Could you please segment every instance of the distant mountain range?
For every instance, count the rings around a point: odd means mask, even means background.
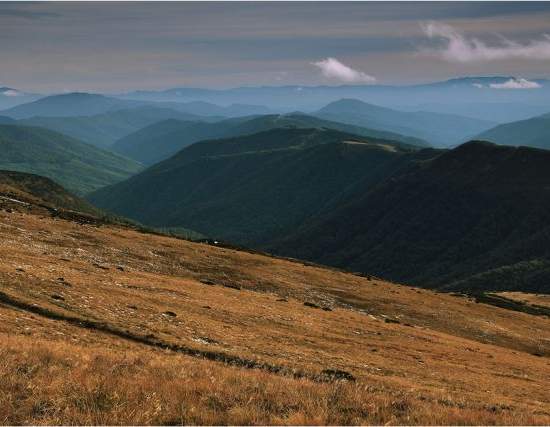
[[[16,106],[12,108],[2,111],[1,114],[16,119],[24,119],[37,116],[46,117],[63,117],[88,116],[105,113],[119,109],[130,108],[144,104],[137,101],[130,101],[117,99],[95,94],[83,93],[71,93],[69,94],[57,95],[45,97],[32,102]]]
[[[317,112],[317,116],[339,122],[399,133],[425,140],[434,146],[441,147],[448,147],[494,126],[496,123],[459,116],[429,112],[406,112],[394,110],[367,103],[354,99],[343,99],[329,104]]]
[[[440,147],[456,145],[470,138],[488,139],[498,143],[506,140],[492,132],[486,133],[495,123],[461,116],[428,112],[411,112],[399,111],[351,99],[343,99],[329,104],[312,115],[301,113],[236,117],[230,120],[220,116],[202,116],[198,114],[225,112],[229,114],[246,113],[250,108],[241,105],[234,109],[198,102],[184,104],[129,101],[88,94],[69,94],[47,97],[3,112],[14,117],[28,117],[18,120],[19,124],[37,126],[55,130],[100,148],[109,148],[147,164],[152,164],[168,157],[188,145],[203,139],[236,136],[284,126],[309,127],[325,127],[364,136],[394,140],[413,145],[423,146],[432,145]],[[512,133],[511,139],[530,146],[544,147],[546,115],[523,123],[497,127],[495,132],[511,129],[521,125],[520,133]],[[185,122],[177,126],[169,122],[164,124],[157,123],[169,119],[174,119]],[[0,116],[0,123],[15,123],[12,117]],[[533,125],[533,142],[525,132]],[[249,107],[253,109],[263,110],[259,107]],[[147,129],[151,124],[155,127]]]
[[[0,125],[0,169],[32,173],[50,178],[76,194],[81,195],[105,186],[125,179],[141,170],[142,166],[137,162],[97,148],[61,134],[44,128],[12,125]]]
[[[199,120],[211,122],[231,118],[260,115],[272,115],[273,111],[295,111],[299,109],[312,116],[380,131],[384,131],[416,138],[438,147],[454,146],[504,122],[530,118],[550,111],[550,85],[548,81],[540,79],[530,81],[509,76],[461,78],[427,84],[404,86],[317,86],[251,87],[222,90],[180,88],[157,92],[144,91],[114,96],[83,93],[73,93],[49,96],[2,111],[0,116],[29,120],[25,124],[37,125],[57,130],[97,146],[108,147],[117,140],[155,122],[172,118],[189,121]],[[135,119],[113,117],[116,110],[135,110],[145,107],[173,112],[154,116],[157,120],[137,114]],[[60,120],[71,116],[71,121]],[[228,136],[221,131],[219,137]],[[382,137],[396,139],[392,135]]]
[[[191,120],[199,120],[198,116],[192,114],[179,112],[172,109],[149,106],[142,106],[132,108],[106,112],[98,115],[66,117],[52,117],[36,116],[31,118],[18,120],[18,123],[23,125],[38,126],[54,130],[101,148],[108,148],[117,140],[153,123],[168,119]]]
[[[510,89],[518,82],[525,80],[515,76],[493,76],[477,77],[473,76],[423,84],[395,86],[385,85],[305,86],[279,86],[245,87],[226,89],[176,88],[159,91],[141,91],[105,96],[110,98],[135,102],[120,108],[131,108],[137,101],[139,105],[155,102],[164,107],[199,115],[231,117],[250,115],[290,112],[298,110],[311,113],[334,101],[347,98],[354,98],[368,103],[405,111],[428,111],[465,116],[476,119],[500,123],[524,119],[550,111],[550,81],[546,79],[527,79],[537,86],[523,89]],[[42,96],[5,87],[0,89],[0,110],[36,100]],[[78,113],[73,115],[91,115],[101,113],[97,111],[93,113]],[[42,112],[31,115],[47,115]],[[65,96],[72,94],[54,95]],[[3,95],[4,91],[10,95]]]
[[[490,141],[498,144],[516,146],[522,145],[537,148],[550,149],[550,113],[528,119],[499,125],[480,134],[476,138]]]
[[[204,139],[221,138],[252,134],[277,128],[303,128],[332,129],[364,137],[369,137],[389,140],[411,146],[424,147],[429,146],[426,142],[419,139],[388,132],[335,122],[299,113],[283,115],[264,115],[256,117],[247,117],[235,118],[212,123],[192,121],[167,120],[153,124],[123,138],[113,144],[112,150],[147,165],[153,164],[166,159],[187,146]]]
[[[267,107],[254,105],[236,104],[225,107],[201,101],[183,102],[154,102],[150,101],[121,99],[92,93],[69,93],[65,94],[48,96],[1,111],[0,114],[16,119],[26,119],[36,117],[71,117],[100,115],[124,109],[131,109],[144,106],[169,109],[195,117],[203,116],[220,118],[254,114],[263,114],[271,112]]]
[[[286,111],[302,110],[310,113],[329,103],[345,98],[353,98],[369,103],[388,107],[399,110],[426,111],[461,115],[494,122],[503,122],[522,119],[550,110],[550,82],[545,79],[533,79],[540,86],[535,89],[506,89],[501,87],[508,82],[520,80],[518,76],[492,76],[488,77],[466,77],[425,84],[397,86],[379,85],[311,86],[282,86],[246,87],[226,89],[176,88],[160,91],[139,91],[117,95],[122,98],[139,100],[181,102],[202,101],[223,105],[234,103],[242,103],[260,105],[267,105],[271,108]]]
[[[235,117],[265,114],[270,114],[274,112],[271,109],[265,106],[259,105],[251,105],[234,103],[227,106],[222,106],[202,101],[191,101],[189,102],[160,102],[160,105],[173,108],[181,112],[185,112],[199,116]]]

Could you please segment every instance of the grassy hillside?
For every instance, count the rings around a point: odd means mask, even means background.
[[[147,106],[120,110],[89,116],[65,117],[50,117],[38,116],[17,121],[22,125],[38,126],[51,129],[100,148],[108,148],[117,140],[153,123],[168,119],[190,120],[198,117],[187,113],[182,113],[171,109]]]
[[[437,147],[448,147],[456,144],[494,126],[496,123],[455,115],[421,111],[415,112],[404,112],[378,106],[353,99],[342,99],[342,100],[330,103],[315,114],[320,117],[344,123],[403,134],[422,139]]]
[[[38,204],[96,215],[100,214],[99,210],[86,201],[70,193],[58,184],[48,178],[32,174],[10,171],[0,170],[0,196],[5,201],[11,199],[26,203]]]
[[[174,156],[117,185],[100,190],[90,196],[90,200],[100,207],[153,226],[183,226],[211,236],[242,244],[259,243],[292,230],[311,217],[338,205],[357,186],[367,187],[401,166],[401,158],[416,151],[390,141],[366,139],[350,134],[324,129],[281,128],[246,136],[201,142],[191,145]]]
[[[480,134],[476,138],[490,141],[498,144],[514,146],[522,145],[537,148],[550,149],[550,114],[546,114],[537,117],[505,124],[499,125]]]
[[[550,153],[543,150],[504,147],[482,142],[470,142],[395,176],[377,188],[320,220],[304,224],[295,234],[272,245],[277,252],[382,276],[398,281],[453,290],[520,290],[550,293],[550,228],[550,194],[548,190]]]
[[[50,178],[76,194],[81,195],[95,190],[99,188],[125,179],[141,170],[142,166],[134,161],[109,152],[98,149],[56,132],[44,128],[8,125],[1,125],[0,130],[0,169],[32,173]]]
[[[475,302],[469,298],[400,286],[384,281],[235,250],[136,232],[119,226],[88,227],[72,222],[16,211],[5,212],[0,199],[0,361],[0,419],[6,424],[94,424],[294,425],[323,424],[548,425],[550,401],[546,385],[550,376],[548,361],[550,324],[546,318]]]
[[[168,158],[187,146],[204,139],[223,138],[252,134],[278,128],[304,128],[331,129],[366,137],[396,141],[408,146],[427,146],[426,142],[418,139],[388,132],[384,132],[371,129],[324,120],[303,114],[295,113],[284,115],[267,115],[255,117],[242,117],[212,123],[200,122],[178,122],[173,120],[157,123],[136,132],[116,142],[113,146],[113,150],[123,155],[149,165],[153,164]]]

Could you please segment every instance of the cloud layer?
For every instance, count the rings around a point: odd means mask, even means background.
[[[513,78],[503,83],[493,83],[488,86],[493,89],[536,89],[542,87],[539,83],[522,78]]]
[[[320,61],[311,64],[319,68],[324,77],[346,83],[376,83],[376,78],[361,71],[353,69],[334,58],[329,57]]]
[[[2,92],[2,95],[12,97],[20,96],[21,94],[21,93],[17,91],[12,89],[9,89]]]
[[[476,38],[471,37],[469,38],[451,26],[436,22],[429,22],[422,25],[423,32],[430,38],[443,40],[445,44],[442,48],[432,51],[447,61],[465,63],[513,59],[550,60],[550,35],[544,34],[540,40],[531,40],[525,43],[521,43],[505,38],[501,38],[499,45],[489,45],[485,42]]]

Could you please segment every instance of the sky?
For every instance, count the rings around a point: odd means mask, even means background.
[[[0,2],[0,85],[30,92],[49,93],[80,90],[110,93],[183,87],[225,88],[243,86],[371,84],[413,84],[474,75],[507,75],[521,77],[530,85],[531,79],[550,77],[550,2],[403,2],[302,2],[284,3],[262,2],[169,2],[165,3],[53,2]]]

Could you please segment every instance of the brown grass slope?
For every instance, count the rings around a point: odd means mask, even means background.
[[[9,200],[6,199],[13,199],[32,205],[29,207],[41,205],[43,207],[60,208],[95,215],[100,215],[100,211],[82,198],[74,195],[66,190],[61,186],[50,179],[45,177],[33,174],[21,172],[0,170],[0,197],[4,198],[4,204]]]
[[[476,303],[467,298],[407,287],[315,266],[135,231],[121,227],[83,224],[50,217],[47,211],[36,215],[0,200],[0,424],[496,424],[550,424],[550,397],[546,391],[550,376],[550,322],[547,318]]]

